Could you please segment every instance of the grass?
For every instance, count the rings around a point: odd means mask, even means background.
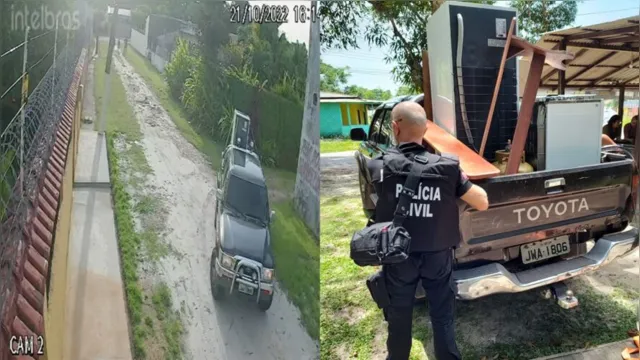
[[[620,299],[632,298],[636,293],[623,291],[617,296],[606,296],[597,292],[581,281],[575,279],[572,284],[581,304],[576,309],[564,310],[549,300],[543,300],[537,291],[514,294],[497,295],[468,302],[458,302],[456,321],[458,341],[464,359],[528,359],[555,354],[625,339],[627,330],[635,327],[635,307]],[[349,243],[352,233],[364,226],[365,222],[358,197],[322,197],[321,202],[321,241],[320,260],[321,296],[320,334],[322,359],[370,358],[375,354],[385,354],[386,325],[381,312],[370,298],[365,283],[366,278],[376,269],[357,267],[349,257]],[[414,308],[413,343],[410,359],[428,359],[427,351],[431,346],[431,330],[426,305],[422,304]]]
[[[169,88],[165,80],[148,59],[139,54],[135,49],[129,47],[125,56],[127,60],[150,87],[179,130],[185,138],[188,141],[204,154],[215,169],[220,167],[222,147],[211,139],[200,135],[193,127],[188,120],[188,118],[180,103],[171,96]]]
[[[320,153],[331,153],[349,151],[354,151],[358,149],[361,143],[357,141],[353,141],[349,139],[341,139],[321,139],[320,144]]]
[[[317,242],[292,207],[288,199],[295,189],[295,173],[272,168],[264,168],[268,189],[287,195],[281,201],[271,204],[277,214],[272,228],[273,250],[276,262],[276,276],[285,288],[289,298],[300,310],[303,324],[311,337],[317,340],[319,335],[318,320],[319,315],[318,256],[318,247]],[[220,166],[220,157],[223,147],[208,136],[199,134],[190,123],[180,103],[173,98],[163,77],[149,61],[130,47],[125,57],[151,89],[168,113],[182,135],[205,156],[216,171]]]
[[[273,241],[273,248],[276,266],[276,275],[278,279],[287,289],[290,299],[301,310],[302,321],[312,338],[317,339],[319,334],[319,291],[318,282],[319,248],[305,224],[299,219],[292,203],[281,203],[275,205],[276,217],[274,223],[271,228]]]
[[[157,211],[159,206],[158,199],[148,195],[131,195],[130,188],[139,189],[143,187],[145,176],[151,174],[152,170],[148,164],[142,147],[136,143],[143,137],[132,108],[127,101],[125,89],[117,73],[112,72],[110,103],[119,106],[109,106],[106,116],[107,146],[119,248],[130,326],[132,333],[132,350],[134,359],[145,359],[149,350],[149,344],[161,342],[165,343],[164,352],[166,359],[180,358],[182,335],[180,319],[176,312],[171,312],[170,298],[168,309],[166,300],[150,303],[148,291],[141,285],[138,266],[145,255],[153,260],[167,254],[156,232],[150,231],[138,232],[133,221],[136,214],[151,215]],[[98,118],[102,109],[101,105],[104,98],[105,73],[96,70],[94,81]],[[101,55],[96,62],[96,69],[104,68],[106,61],[106,44],[101,44]],[[153,300],[158,296],[164,300],[166,284],[155,285],[158,290],[153,290]],[[154,319],[161,317],[162,334],[155,333],[153,326]],[[120,140],[124,141],[126,148],[123,152],[115,143]]]

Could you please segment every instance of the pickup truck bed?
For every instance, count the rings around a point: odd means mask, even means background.
[[[638,230],[628,226],[633,216],[632,194],[634,165],[632,160],[622,160],[597,165],[560,171],[546,171],[497,177],[474,182],[486,190],[489,197],[490,208],[483,212],[472,210],[461,204],[460,219],[463,242],[456,252],[457,266],[456,277],[461,298],[475,298],[498,292],[517,292],[557,282],[597,268],[630,251],[637,245]],[[569,253],[526,264],[521,259],[525,255],[522,246],[533,242],[565,236],[569,242]],[[595,240],[592,249],[588,249],[588,240]]]
[[[541,171],[524,174],[496,176],[487,164],[477,161],[478,154],[461,156],[461,168],[475,173],[473,182],[487,190],[490,206],[488,210],[479,213],[460,202],[460,228],[463,240],[455,252],[456,261],[454,274],[461,299],[474,299],[492,294],[517,292],[555,283],[598,268],[638,247],[638,230],[630,225],[634,215],[634,202],[637,186],[636,165],[629,150],[603,149],[604,161],[599,164],[563,170]],[[370,194],[373,189],[365,162],[367,157],[374,157],[391,144],[387,135],[376,133],[377,129],[385,129],[391,109],[401,101],[423,102],[423,94],[386,102],[377,109],[368,133],[352,131],[352,139],[363,141],[356,157],[360,173],[360,186],[364,212],[369,216],[374,206]],[[432,150],[450,152],[456,138],[433,132],[425,138]],[[416,297],[423,296],[421,286]],[[429,125],[428,133],[436,127]]]

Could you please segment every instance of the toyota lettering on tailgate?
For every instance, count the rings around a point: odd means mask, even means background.
[[[523,220],[527,220],[530,222],[535,222],[539,220],[545,220],[554,217],[561,217],[567,215],[573,215],[578,214],[581,212],[589,210],[589,206],[585,197],[573,199],[558,201],[545,204],[535,205],[514,209],[513,212],[517,217],[517,223],[522,224]]]

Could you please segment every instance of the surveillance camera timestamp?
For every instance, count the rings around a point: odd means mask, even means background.
[[[296,23],[316,22],[318,19],[318,14],[316,5],[296,5],[291,8],[287,5],[253,5],[247,4],[243,6],[234,4],[229,7],[230,15],[230,19],[231,23],[248,24],[254,23],[259,24],[274,23],[281,24],[288,23],[292,20]]]

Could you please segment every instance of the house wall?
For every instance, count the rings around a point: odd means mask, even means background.
[[[147,39],[146,35],[134,29],[132,29],[131,34],[131,46],[137,51],[144,56],[148,55],[147,54]]]
[[[340,107],[340,103],[320,103],[320,136],[323,137],[339,136],[342,135],[342,116]]]

